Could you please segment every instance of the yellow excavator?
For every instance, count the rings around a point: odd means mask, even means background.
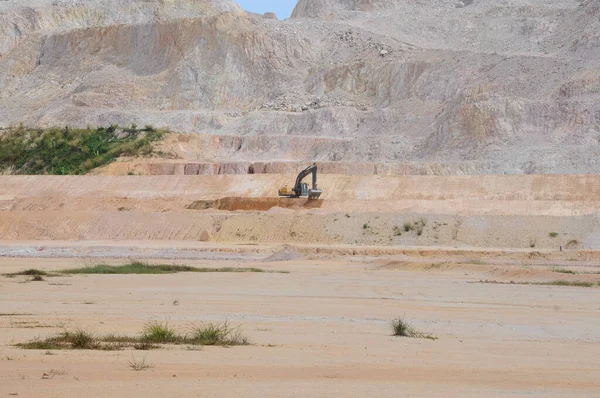
[[[317,164],[314,163],[302,171],[298,175],[294,186],[290,189],[287,185],[278,191],[279,196],[292,198],[307,197],[311,200],[313,199],[317,199],[321,196],[322,192],[317,186]],[[308,184],[302,182],[305,177],[312,173],[312,188],[309,188]]]

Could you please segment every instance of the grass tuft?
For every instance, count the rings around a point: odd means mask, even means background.
[[[393,332],[393,336],[407,337],[412,338],[422,338],[434,340],[438,338],[430,334],[424,333],[418,331],[402,318],[398,318],[393,320],[391,324]]]
[[[99,343],[94,336],[90,333],[86,332],[82,330],[78,330],[72,333],[68,332],[64,332],[63,336],[66,341],[71,344],[73,349],[98,349]]]
[[[553,268],[552,271],[553,272],[567,274],[576,274],[576,272],[575,271],[559,268]]]
[[[411,231],[413,228],[413,224],[411,222],[407,221],[403,224],[404,231],[407,232]]]
[[[134,356],[132,354],[132,360],[128,361],[128,364],[131,369],[135,371],[141,371],[149,369],[154,367],[154,366],[147,363],[146,361],[146,357],[145,357],[140,360],[136,360]]]
[[[225,346],[246,345],[250,344],[248,338],[244,336],[240,328],[233,328],[229,326],[228,321],[221,324],[217,323],[208,323],[202,326],[193,328],[189,337],[189,342],[200,345],[207,345],[212,346],[216,345]]]
[[[192,328],[189,334],[183,335],[178,334],[175,329],[166,323],[150,322],[144,328],[140,336],[129,336],[112,334],[96,336],[90,333],[80,330],[73,332],[65,332],[42,339],[37,339],[24,343],[15,344],[16,346],[24,349],[45,350],[102,350],[106,351],[121,350],[127,348],[132,348],[136,350],[151,350],[160,348],[160,345],[167,344],[198,346],[205,345],[226,346],[249,345],[250,341],[243,333],[240,327],[231,327],[228,322],[220,323],[211,323],[198,327]]]
[[[556,280],[558,281],[553,281],[549,282],[539,283],[540,285],[555,286],[563,286],[584,287],[593,287],[595,283],[580,281],[574,281]]]
[[[170,327],[167,322],[163,323],[155,322],[149,322],[145,327],[143,331],[142,338],[143,341],[154,343],[160,343],[164,344],[169,343],[173,343],[177,342],[181,340],[178,336],[174,328]]]
[[[550,232],[549,235],[550,238],[555,238],[559,236],[559,233],[555,232]]]
[[[554,286],[577,287],[583,287],[590,288],[595,286],[595,282],[575,281],[571,281],[559,280],[547,282],[513,282],[515,281],[507,282],[503,282],[492,280],[481,280],[477,282],[471,282],[474,283],[495,284],[499,284],[506,285],[504,284],[517,285],[525,285],[548,286]],[[600,286],[600,283],[597,284]]]
[[[50,277],[55,276],[57,275],[53,274],[40,270],[36,269],[28,269],[28,270],[12,273],[4,274],[4,276],[11,277],[22,276],[43,277],[43,276]]]
[[[133,347],[136,350],[142,350],[144,351],[151,350],[159,348],[159,346],[149,341],[141,341],[141,342],[134,344]]]

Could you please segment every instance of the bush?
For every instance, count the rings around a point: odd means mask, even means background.
[[[420,332],[415,329],[407,322],[401,318],[397,318],[392,321],[393,336],[405,337],[414,338],[423,338],[428,339],[435,340],[438,338],[432,335]]]
[[[168,323],[150,322],[145,327],[142,336],[142,340],[145,341],[155,343],[172,343],[177,341],[178,337],[174,328],[169,327]]]
[[[12,129],[0,136],[0,170],[10,170],[15,174],[51,174],[55,175],[84,174],[94,168],[106,165],[122,155],[135,156],[152,153],[152,143],[162,138],[165,133],[153,130],[142,131],[135,129],[117,131],[117,126],[111,126],[107,128],[88,129],[71,129],[67,127],[63,129],[27,129],[22,126]]]
[[[209,323],[200,327],[193,328],[188,340],[194,344],[205,345],[221,345],[225,346],[242,345],[248,345],[249,341],[243,334],[240,328],[231,328],[227,322],[222,324],[214,323]]]

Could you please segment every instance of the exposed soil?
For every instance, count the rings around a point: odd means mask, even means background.
[[[46,282],[23,283],[17,278],[0,280],[3,289],[1,311],[15,315],[0,317],[0,395],[53,397],[84,394],[89,397],[120,396],[126,391],[151,397],[170,395],[236,397],[325,396],[397,396],[398,391],[414,396],[449,396],[474,397],[504,395],[593,396],[600,394],[596,372],[600,334],[597,297],[600,288],[589,288],[470,283],[488,279],[523,281],[553,278],[549,266],[504,265],[500,256],[490,264],[455,264],[456,257],[425,257],[389,259],[302,260],[264,263],[245,260],[233,262],[189,261],[189,265],[257,266],[264,269],[289,270],[290,274],[205,274],[84,276],[58,277]],[[228,320],[231,325],[240,325],[254,344],[247,347],[220,348],[206,347],[202,350],[164,349],[153,351],[57,351],[53,352],[22,350],[12,344],[70,329],[80,328],[98,333],[119,333],[135,335],[150,320],[164,321],[181,331],[196,323]],[[27,268],[39,268],[50,271],[80,265],[83,260],[51,260],[17,259],[2,261],[1,272],[14,272]],[[419,330],[439,337],[437,341],[391,337],[390,321],[401,316]],[[153,368],[138,373],[130,369],[127,363],[143,357]],[[570,268],[577,271],[591,270],[574,261]],[[600,275],[583,275],[576,278],[600,280]],[[56,374],[50,380],[42,374]]]

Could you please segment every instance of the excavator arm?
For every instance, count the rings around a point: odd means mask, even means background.
[[[307,177],[308,175],[312,173],[312,190],[317,190],[317,163],[312,163],[314,164],[301,171],[297,177],[293,190],[298,197],[302,196],[302,183],[303,179]]]
[[[288,188],[284,188],[280,189],[279,194],[281,196],[295,197],[308,196],[309,199],[315,199],[319,198],[322,192],[317,185],[317,173],[318,169],[316,163],[313,164],[300,172],[292,189],[290,193]],[[301,182],[310,174],[312,174],[312,188],[308,189],[304,188],[304,186],[308,185]]]

